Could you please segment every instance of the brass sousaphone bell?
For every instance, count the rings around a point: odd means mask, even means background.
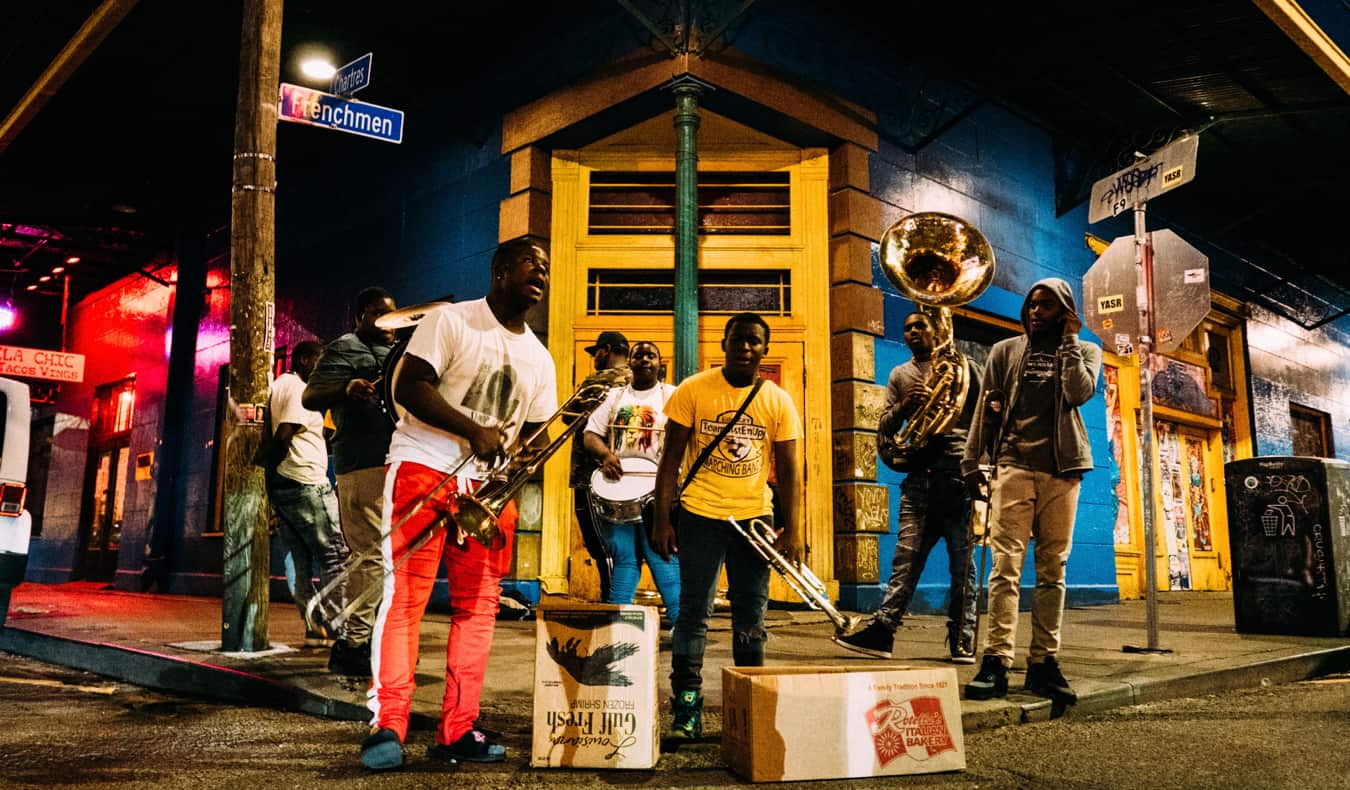
[[[995,273],[995,255],[986,238],[971,224],[954,215],[938,212],[918,212],[903,218],[889,228],[881,239],[880,264],[888,279],[929,318],[934,328],[934,346],[927,384],[932,393],[923,405],[901,415],[902,425],[895,434],[878,436],[878,451],[884,463],[899,471],[906,471],[913,454],[928,444],[934,436],[941,434],[961,415],[970,386],[965,356],[955,349],[950,308],[973,301],[988,287]]]

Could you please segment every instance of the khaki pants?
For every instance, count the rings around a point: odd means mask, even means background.
[[[1029,650],[1030,664],[1056,655],[1060,647],[1062,618],[1065,598],[1065,577],[1081,480],[1001,465],[992,491],[990,535],[993,563],[989,580],[988,625],[983,654],[998,656],[1008,665],[1012,665],[1020,595],[1020,579],[1029,541],[1034,537],[1035,585],[1032,602],[1032,636]]]
[[[382,466],[357,470],[337,476],[341,528],[352,559],[359,560],[352,568],[346,587],[347,601],[356,601],[371,587],[382,588],[384,580],[381,555],[379,551],[386,469]],[[381,594],[369,593],[369,597],[363,605],[353,611],[345,626],[345,640],[349,645],[358,646],[369,642],[377,610],[381,602]]]

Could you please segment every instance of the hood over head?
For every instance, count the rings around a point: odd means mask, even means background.
[[[1078,316],[1071,287],[1068,282],[1059,278],[1051,277],[1037,280],[1028,291],[1021,310],[1021,323],[1025,332],[1030,335],[1029,315],[1028,304],[1032,293],[1038,288],[1045,288],[1055,295],[1067,313]]]

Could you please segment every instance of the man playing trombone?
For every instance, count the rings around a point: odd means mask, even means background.
[[[430,314],[414,329],[394,385],[394,400],[407,411],[391,440],[383,519],[384,598],[378,612],[372,650],[371,733],[362,743],[362,764],[373,771],[401,767],[414,685],[420,625],[442,559],[446,565],[452,617],[447,647],[445,694],[432,759],[489,762],[504,760],[505,750],[474,728],[499,604],[499,585],[510,564],[516,514],[514,503],[505,505],[495,522],[499,531],[488,545],[465,537],[450,518],[462,508],[456,496],[471,492],[494,471],[493,465],[521,438],[550,421],[557,406],[555,368],[550,354],[526,324],[525,313],[543,299],[549,284],[549,258],[541,246],[524,238],[501,245],[492,259],[490,288],[485,299],[453,304]],[[547,441],[547,431],[539,431],[537,440]]]
[[[776,524],[778,552],[789,562],[801,561],[799,441],[803,430],[791,397],[773,383],[758,379],[759,364],[768,349],[769,327],[761,316],[742,312],[728,319],[723,336],[724,365],[686,378],[666,402],[666,440],[656,478],[652,547],[664,558],[680,553],[681,605],[672,640],[673,737],[696,738],[702,734],[702,668],[710,613],[721,568],[725,560],[732,613],[733,657],[736,666],[762,666],[767,635],[764,626],[770,568],[759,552],[727,520],[773,522],[769,477],[771,459],[775,470],[782,506],[782,524]],[[671,513],[681,466],[687,469],[674,518]]]

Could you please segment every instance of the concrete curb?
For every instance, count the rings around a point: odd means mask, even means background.
[[[86,671],[138,686],[200,698],[298,712],[340,720],[368,721],[371,713],[363,706],[329,698],[295,686],[234,669],[113,644],[72,640],[4,626],[0,631],[0,649],[40,661]]]
[[[1111,682],[1081,695],[1077,704],[1069,710],[1069,714],[1083,715],[1126,706],[1304,680],[1327,675],[1350,671],[1350,645],[1230,667],[1167,678],[1133,677]],[[1026,703],[1004,700],[993,702],[963,702],[962,727],[967,732],[1052,719],[1052,702],[1046,699],[1037,699]]]

